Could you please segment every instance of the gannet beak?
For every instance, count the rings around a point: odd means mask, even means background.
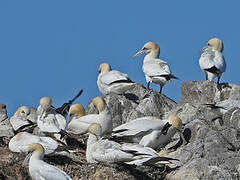
[[[208,47],[209,46],[207,46],[203,47],[200,51],[201,52],[205,51]]]
[[[134,58],[141,55],[145,53],[144,50],[141,50],[137,52],[133,57]]]
[[[30,157],[31,157],[33,152],[28,152],[28,153],[25,158],[22,165],[25,166],[26,166],[30,159]]]

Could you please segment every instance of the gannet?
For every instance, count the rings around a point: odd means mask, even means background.
[[[158,159],[158,161],[163,161],[176,160],[170,158],[164,157],[160,157],[153,149],[144,147],[138,144],[120,144],[116,142],[101,138],[102,133],[101,125],[96,123],[94,123],[89,126],[88,133],[89,131],[89,136],[87,142],[86,156],[87,162],[92,163],[102,162],[103,163],[115,163],[124,162],[129,164],[142,165],[147,165],[147,163],[151,159]]]
[[[164,60],[159,59],[160,49],[158,45],[156,43],[152,42],[147,42],[142,48],[141,50],[136,53],[133,57],[136,57],[142,54],[146,54],[144,58],[143,63],[142,69],[145,75],[146,80],[148,89],[149,89],[150,83],[152,83],[152,82],[160,85],[160,93],[162,92],[162,88],[165,84],[165,83],[173,78],[174,79],[178,79],[176,76],[172,75],[169,67],[167,63],[168,62],[162,61]]]
[[[28,152],[28,146],[34,143],[38,143],[42,145],[43,146],[45,150],[45,154],[49,154],[55,152],[56,148],[57,150],[58,145],[57,141],[56,141],[49,137],[41,137],[25,132],[20,132],[12,138],[11,139],[8,146],[11,151],[14,152]]]
[[[65,172],[58,168],[52,165],[48,164],[42,160],[44,156],[44,151],[45,151],[42,145],[38,143],[32,143],[28,148],[29,153],[26,157],[24,161],[24,163],[25,165],[30,158],[29,165],[29,172],[32,179],[41,180],[69,180],[72,178],[65,173]]]
[[[53,108],[50,106],[52,106],[52,102],[51,98],[47,97],[42,97],[40,100],[40,104],[38,108],[39,115],[37,121],[38,126],[41,132],[50,132],[57,133],[66,128],[66,120],[61,114],[57,114]]]
[[[113,127],[111,114],[106,104],[105,100],[101,97],[95,97],[92,101],[93,105],[95,106],[99,113],[100,114],[93,114],[85,115],[84,117],[85,112],[83,107],[81,105],[77,104],[71,106],[69,112],[69,118],[68,131],[75,134],[83,134],[87,133],[88,129],[89,126],[93,123],[99,123],[102,127],[103,134],[109,133],[111,132]]]
[[[107,63],[102,63],[99,67],[99,72],[100,74],[98,75],[97,84],[100,92],[104,95],[111,93],[120,94],[122,94],[133,86],[134,84],[128,76],[129,75],[120,72],[116,70],[112,70],[110,65]]]
[[[0,137],[12,137],[14,134],[13,129],[7,114],[7,109],[5,104],[1,104],[0,102]]]
[[[169,142],[176,132],[178,132],[184,142],[185,140],[182,134],[182,123],[181,119],[177,116],[173,114],[172,114],[170,115],[169,115],[168,119],[164,120],[156,119],[152,117],[146,117],[138,118],[136,119],[121,125],[113,129],[112,138],[113,140],[127,142],[131,142],[138,143],[146,147],[150,147],[154,149],[156,149],[164,146]]]
[[[206,76],[206,80],[214,81],[214,78],[218,77],[217,83],[219,84],[222,73],[225,72],[226,68],[226,65],[224,57],[222,53],[223,51],[223,43],[220,39],[216,38],[213,38],[208,41],[208,45],[200,50],[203,51],[203,52],[199,60],[199,63],[200,67],[205,74]]]
[[[32,121],[28,119],[28,117],[30,114],[30,108],[26,106],[22,106],[18,108],[14,115],[10,118],[10,122],[14,130],[17,131],[20,129],[18,128],[22,128],[22,130],[26,127],[32,126],[35,123],[33,122]]]

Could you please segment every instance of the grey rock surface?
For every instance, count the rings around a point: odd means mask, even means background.
[[[8,118],[6,106],[5,104],[0,104],[0,137],[10,137],[14,135],[12,126],[11,126],[9,118]]]
[[[124,95],[109,94],[109,95],[104,96],[104,98],[112,114],[114,126],[115,127],[124,123],[140,117],[149,116],[155,116],[159,118],[163,118],[167,112],[169,112],[172,108],[176,106],[176,102],[175,102],[163,94],[159,94],[158,92],[151,90],[146,89],[143,85],[139,84],[136,84],[132,89],[127,91]],[[97,111],[91,103],[89,104],[88,105],[88,112],[89,114],[93,113],[97,113]]]

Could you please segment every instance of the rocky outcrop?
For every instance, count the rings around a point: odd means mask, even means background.
[[[189,144],[184,144],[177,134],[173,137],[171,142],[165,147],[159,150],[159,154],[170,157],[179,159],[179,163],[169,164],[167,168],[160,169],[152,167],[134,167],[123,165],[88,164],[82,154],[74,154],[74,158],[70,157],[56,155],[52,156],[46,156],[45,161],[59,167],[68,173],[74,179],[164,179],[190,179],[240,179],[240,173],[240,86],[228,83],[218,85],[213,82],[205,81],[189,81],[182,84],[182,96],[178,104],[167,97],[152,90],[147,89],[138,83],[133,89],[127,91],[125,95],[119,95],[109,94],[104,97],[113,116],[114,127],[128,121],[141,117],[150,115],[164,119],[171,113],[177,113],[182,120],[184,125],[184,135]],[[0,177],[6,177],[10,178],[27,176],[27,169],[20,166],[24,158],[18,154],[11,153],[6,146],[0,145],[0,149],[2,153],[0,159]],[[88,108],[88,113],[96,113],[96,110],[90,102]],[[8,169],[7,174],[4,170]]]

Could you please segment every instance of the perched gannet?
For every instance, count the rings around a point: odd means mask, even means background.
[[[11,139],[8,146],[11,151],[14,152],[28,152],[28,146],[34,143],[38,143],[42,145],[43,146],[45,150],[45,154],[49,154],[55,152],[56,148],[57,150],[58,145],[57,141],[56,141],[49,137],[41,137],[25,132],[20,132],[12,138]]]
[[[134,84],[128,76],[129,75],[120,72],[116,70],[112,70],[110,65],[107,63],[102,63],[99,67],[99,72],[100,74],[98,75],[97,84],[100,92],[104,95],[111,93],[119,94],[123,94],[126,90],[130,89],[135,83]]]
[[[112,135],[112,139],[118,141],[133,142],[138,143],[146,147],[150,147],[154,149],[156,149],[165,145],[169,142],[176,132],[178,132],[183,140],[186,140],[183,138],[182,131],[182,123],[181,119],[177,116],[173,114],[172,114],[167,118],[169,119],[165,120],[156,119],[153,117],[146,117],[138,118],[129,122],[126,123],[119,126],[114,129]]]
[[[7,114],[7,109],[5,104],[1,104],[0,102],[0,137],[12,137],[14,134],[13,129]]]
[[[52,165],[48,164],[42,160],[44,156],[44,151],[45,151],[42,145],[38,143],[32,143],[28,148],[29,153],[26,157],[24,161],[24,163],[25,165],[30,158],[29,165],[29,172],[32,179],[41,180],[69,180],[72,178],[69,176],[63,171],[56,167]]]
[[[142,54],[146,54],[143,61],[143,65],[142,67],[147,83],[148,90],[151,82],[152,84],[152,82],[160,85],[160,93],[162,92],[162,88],[165,84],[165,83],[173,78],[175,79],[179,79],[176,76],[172,75],[169,67],[166,62],[160,59],[159,60],[160,49],[158,45],[156,43],[152,42],[147,42],[142,48],[141,50],[136,53],[133,57],[136,57]]]
[[[35,123],[33,122],[32,121],[28,119],[28,117],[30,114],[30,108],[26,106],[22,106],[18,108],[13,117],[10,118],[10,122],[12,126],[15,131],[19,130],[19,128],[20,128],[24,129],[25,125],[27,127],[32,125]]]
[[[89,127],[88,131],[89,135],[87,143],[86,158],[89,163],[95,163],[99,162],[106,163],[114,163],[123,162],[131,164],[140,165],[144,165],[144,162],[146,166],[150,159],[154,159],[158,158],[158,161],[163,161],[176,160],[174,159],[163,157],[159,157],[159,156],[155,151],[150,148],[147,147],[147,148],[140,145],[128,144],[120,144],[116,142],[101,138],[102,133],[101,125],[96,123],[92,123]]]
[[[84,134],[88,132],[88,127],[93,123],[98,123],[101,125],[103,134],[109,133],[111,132],[113,127],[111,114],[106,104],[105,100],[101,97],[95,97],[92,101],[93,105],[95,106],[99,113],[100,114],[93,114],[85,115],[85,111],[83,107],[79,104],[75,104],[70,107],[69,114],[69,122],[67,130],[72,133],[75,134]]]
[[[38,108],[38,113],[39,115],[37,121],[38,126],[41,132],[50,132],[57,133],[66,128],[66,120],[61,114],[57,114],[53,108],[50,106],[52,106],[52,102],[51,98],[47,97],[42,97],[40,100],[40,104]]]
[[[213,38],[208,41],[208,45],[200,50],[203,51],[203,52],[199,60],[199,63],[200,67],[205,74],[206,76],[206,80],[214,81],[214,78],[218,77],[217,83],[219,84],[222,73],[225,72],[226,68],[226,65],[224,57],[222,53],[223,51],[223,43],[220,39],[216,38]]]

